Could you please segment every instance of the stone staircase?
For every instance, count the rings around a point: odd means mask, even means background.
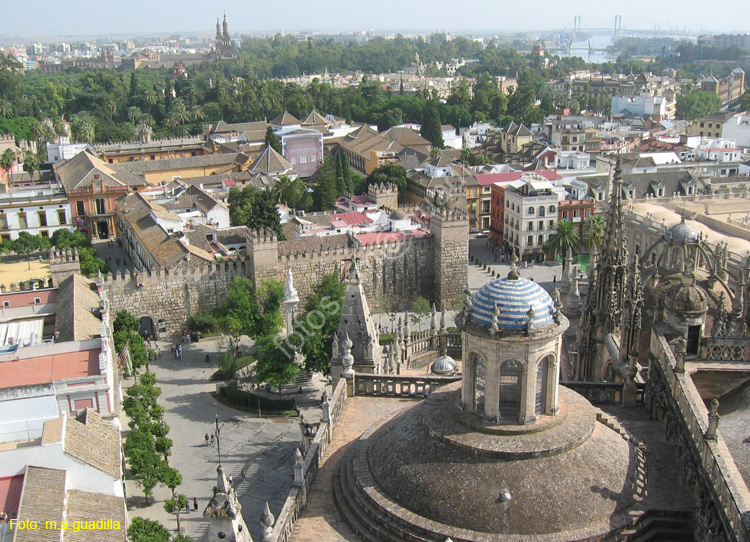
[[[629,513],[634,522],[604,540],[606,542],[689,542],[694,540],[692,528],[692,511],[656,510],[634,510]]]
[[[356,441],[346,453],[334,474],[333,493],[337,508],[346,524],[366,542],[388,541],[393,542],[433,542],[433,537],[428,538],[409,525],[397,522],[384,510],[373,501],[362,488],[361,481],[355,473],[354,458],[360,451],[361,441]]]

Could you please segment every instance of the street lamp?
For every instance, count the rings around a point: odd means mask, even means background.
[[[391,334],[395,333],[394,327],[394,323],[396,319],[396,314],[394,313],[390,313],[391,329]]]

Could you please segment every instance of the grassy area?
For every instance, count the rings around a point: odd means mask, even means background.
[[[582,254],[573,256],[572,264],[579,267],[582,272],[586,273],[590,262],[590,258],[589,254]],[[556,259],[557,262],[562,264],[563,260],[561,256],[558,255]]]

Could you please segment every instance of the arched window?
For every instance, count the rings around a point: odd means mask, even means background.
[[[485,397],[486,375],[486,367],[483,357],[477,354],[474,358],[474,410],[483,414],[485,410]]]
[[[535,408],[535,413],[537,416],[545,414],[546,410],[547,387],[548,365],[548,358],[545,357],[538,365],[537,370]]]
[[[539,208],[539,216],[541,217],[545,216],[545,210],[543,206]]]
[[[529,207],[527,211],[527,214],[530,215],[534,215],[535,213],[535,208],[533,207]]]
[[[513,420],[517,422],[519,418],[521,399],[521,389],[522,367],[519,362],[512,360],[508,360],[503,363],[500,368],[499,381],[499,415],[500,419]]]
[[[554,214],[556,211],[555,207],[554,205],[550,205],[548,209],[548,211],[550,214]]]

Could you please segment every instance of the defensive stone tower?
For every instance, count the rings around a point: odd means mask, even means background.
[[[275,232],[268,230],[254,232],[248,248],[248,255],[251,256],[251,264],[250,275],[252,279],[256,284],[261,280],[267,278],[278,279],[278,241]]]
[[[434,237],[433,248],[433,262],[435,289],[435,301],[450,307],[458,306],[462,302],[463,290],[468,281],[468,239],[469,231],[468,216],[465,209],[441,210],[433,213],[430,219],[430,231]]]
[[[385,183],[387,184],[371,185],[368,186],[368,196],[376,202],[378,208],[385,207],[391,209],[398,209],[398,187],[392,183]]]

